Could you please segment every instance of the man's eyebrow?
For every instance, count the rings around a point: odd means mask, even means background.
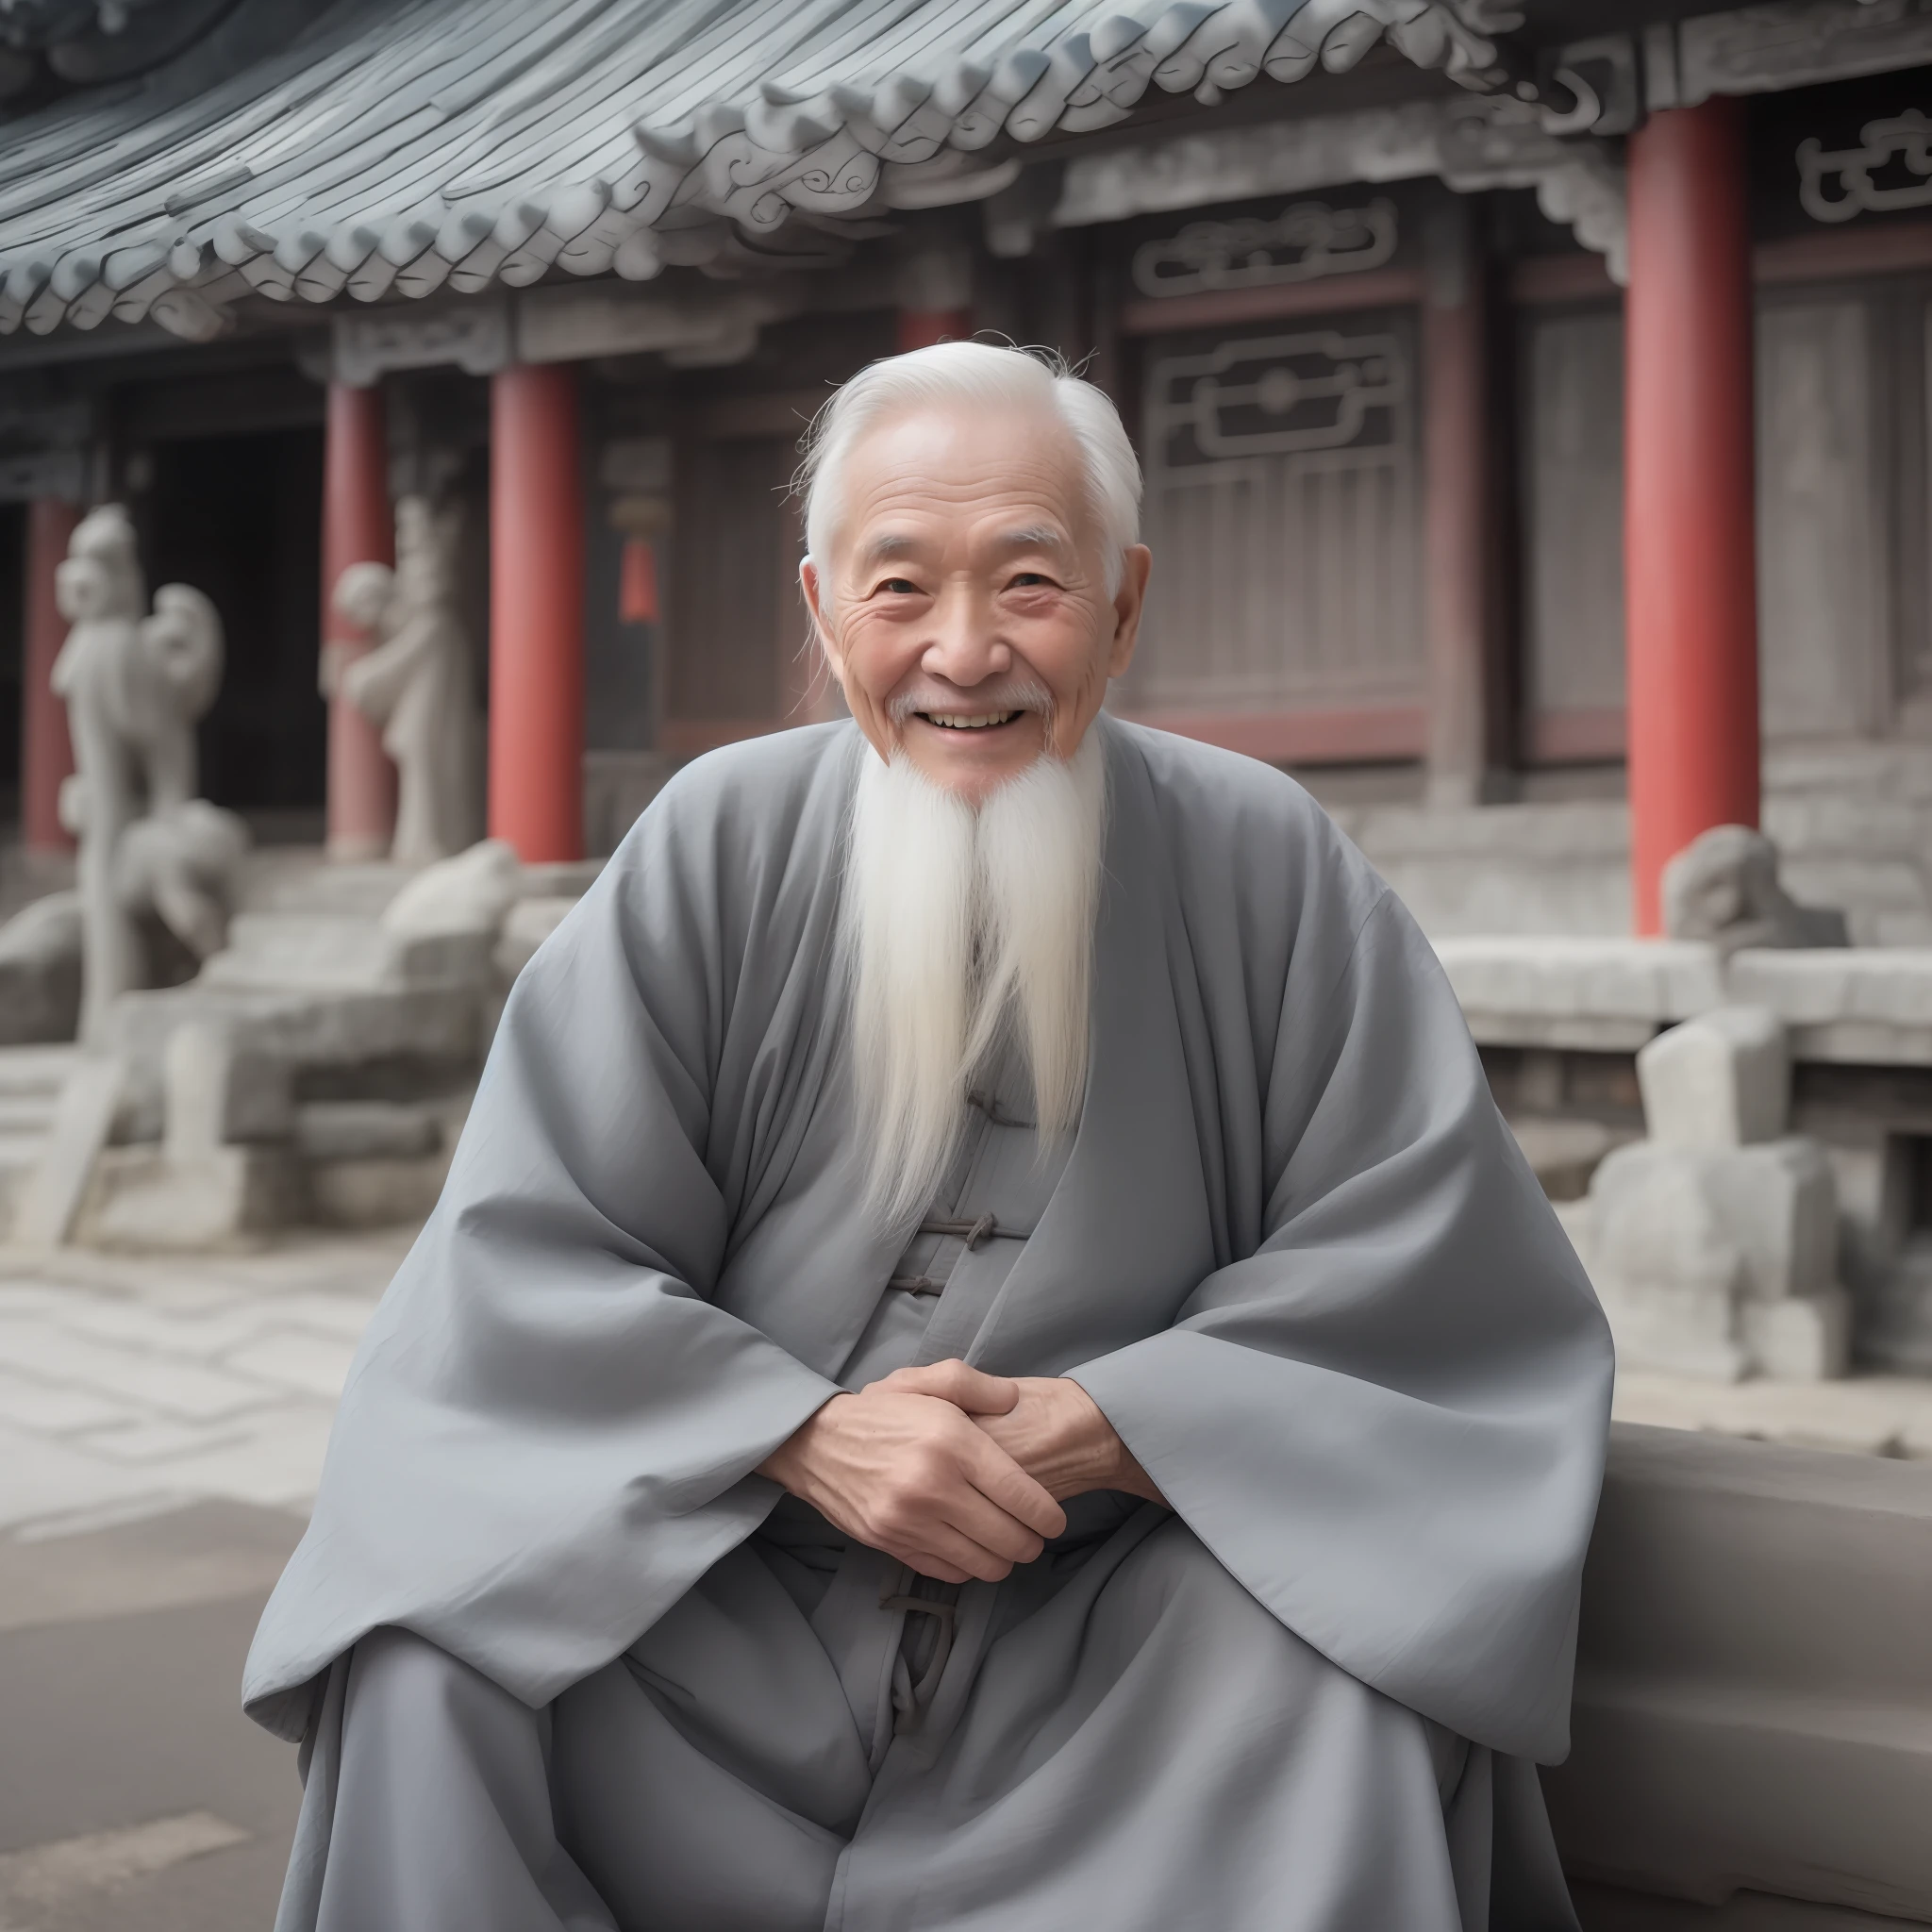
[[[1054,526],[1041,524],[1029,525],[1000,533],[993,541],[993,548],[1005,552],[1018,552],[1031,550],[1044,550],[1063,555],[1071,554],[1074,547],[1064,533]]]
[[[922,546],[916,537],[904,533],[885,532],[870,540],[863,547],[858,559],[859,569],[872,568],[882,562],[915,555]]]

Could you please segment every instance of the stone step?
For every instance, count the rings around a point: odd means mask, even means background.
[[[393,951],[375,917],[330,911],[278,910],[243,912],[231,920],[228,947],[205,963],[199,983],[208,987],[334,991],[366,990],[386,984]]]
[[[78,1049],[69,1043],[0,1047],[0,1102],[44,1097],[51,1105],[78,1056]]]
[[[410,869],[383,863],[328,863],[318,851],[287,849],[257,852],[250,857],[237,889],[237,909],[246,913],[313,912],[375,920],[414,874]]]
[[[63,1084],[80,1057],[75,1046],[62,1044],[0,1047],[0,1241],[8,1237],[17,1207],[45,1154]]]
[[[58,1091],[50,1090],[43,1093],[39,1092],[24,1095],[0,1094],[0,1138],[43,1133],[51,1123],[58,1101]]]

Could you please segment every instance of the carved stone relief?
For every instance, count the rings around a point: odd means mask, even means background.
[[[1677,94],[1682,104],[1693,104],[1714,94],[1738,94],[1778,91],[1932,62],[1932,10],[1924,0],[1789,0],[1685,20],[1677,26]],[[1676,104],[1657,100],[1653,93],[1651,106]]]
[[[1438,176],[1459,192],[1507,187],[1535,187],[1545,214],[1573,227],[1582,243],[1607,256],[1613,275],[1622,279],[1627,241],[1623,167],[1600,142],[1562,139],[1548,132],[1541,110],[1507,95],[1430,102],[1182,136],[1096,155],[1076,156],[1067,165],[1053,225],[1067,228],[1149,213],[1344,185]]]
[[[1891,212],[1932,206],[1932,121],[1913,108],[1895,117],[1869,122],[1862,129],[1858,148],[1827,152],[1815,137],[1800,142],[1795,157],[1800,174],[1800,203],[1813,219],[1825,223],[1844,223],[1863,212]],[[1890,171],[1888,182],[1875,178]]]
[[[371,387],[389,372],[454,364],[471,375],[488,375],[512,360],[510,319],[508,305],[501,300],[471,303],[421,315],[384,314],[337,317],[333,325],[334,379],[355,387]]]
[[[1397,214],[1392,203],[1380,198],[1361,208],[1332,208],[1321,202],[1298,202],[1274,217],[1191,223],[1174,236],[1147,242],[1137,250],[1131,266],[1134,284],[1144,294],[1156,297],[1251,287],[1291,284],[1374,268],[1391,259],[1397,244]]]
[[[467,849],[478,836],[481,727],[475,695],[469,641],[457,608],[453,561],[460,533],[455,509],[436,510],[421,496],[405,496],[396,508],[396,567],[368,561],[352,565],[339,577],[330,597],[334,610],[359,628],[376,632],[380,641],[361,656],[325,655],[324,692],[331,696],[338,685],[351,703],[381,728],[383,748],[399,768],[398,810],[391,858],[399,864],[422,867]]]

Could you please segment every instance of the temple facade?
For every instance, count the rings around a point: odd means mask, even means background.
[[[371,645],[330,604],[347,565],[392,559],[394,504],[419,495],[444,516],[487,731],[487,824],[532,863],[607,850],[677,760],[832,710],[797,595],[797,438],[832,386],[880,354],[974,332],[1059,349],[1116,398],[1143,458],[1156,571],[1144,640],[1118,709],[1290,767],[1335,805],[1428,917],[1430,882],[1474,852],[1522,890],[1436,923],[1655,931],[1661,865],[1704,828],[1787,812],[1808,896],[1845,907],[1861,940],[1932,942],[1932,883],[1916,872],[1932,812],[1932,8],[1921,0],[1780,0],[1717,13],[1570,0],[1241,0],[1239,5],[837,5],[688,9],[661,0],[436,0],[299,10],[282,0],[157,0],[113,10],[16,5],[0,30],[0,703],[23,845],[58,850],[66,724],[46,678],[63,632],[52,575],[78,516],[104,500],[129,507],[150,581],[188,580],[214,599],[228,637],[228,677],[201,734],[208,796],[347,858],[389,849],[396,781],[375,727],[317,668]]]

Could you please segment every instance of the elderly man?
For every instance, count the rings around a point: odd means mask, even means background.
[[[514,989],[441,1203],[371,1325],[342,1403],[313,1524],[269,1607],[248,1670],[249,1708],[304,1747],[305,1801],[279,1925],[340,1932],[721,1931],[1423,1932],[1574,1926],[1533,1770],[1564,1752],[1579,1568],[1600,1482],[1611,1353],[1585,1277],[1497,1114],[1451,993],[1405,910],[1293,782],[1259,764],[1106,718],[1104,691],[1130,660],[1148,573],[1132,449],[1100,392],[1017,351],[951,343],[874,365],[827,406],[809,456],[805,597],[854,718],[716,752],[679,774]]]

